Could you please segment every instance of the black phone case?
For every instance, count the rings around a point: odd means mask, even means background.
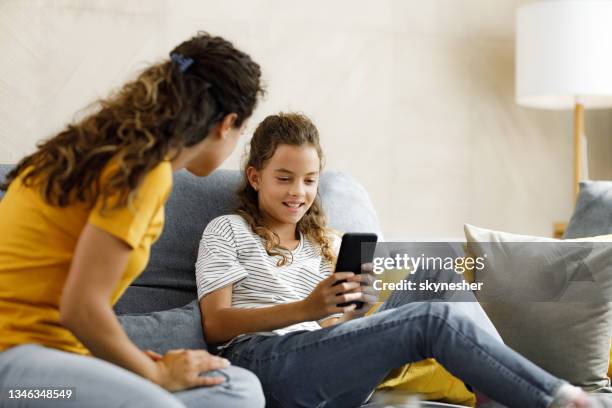
[[[361,274],[361,264],[372,262],[376,245],[362,245],[364,243],[377,243],[377,235],[373,233],[344,233],[341,244],[335,270],[337,272],[353,272],[356,274]],[[363,302],[357,301],[347,302],[338,304],[338,307],[344,307],[352,304],[356,304],[358,310],[363,306]],[[345,280],[337,281],[335,285],[345,282]],[[364,252],[362,254],[362,248]]]

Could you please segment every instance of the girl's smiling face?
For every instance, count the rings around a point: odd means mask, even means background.
[[[316,148],[310,144],[298,145],[279,144],[274,153],[261,170],[257,170],[253,167],[247,168],[247,176],[250,184],[258,193],[258,205],[271,227],[290,224],[295,226],[312,205],[316,197],[321,164]]]

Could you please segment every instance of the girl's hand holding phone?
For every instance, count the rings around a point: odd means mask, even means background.
[[[355,310],[356,305],[352,304],[342,307],[337,306],[342,303],[357,301],[364,301],[362,290],[356,290],[361,287],[361,283],[355,279],[356,275],[352,272],[337,272],[332,274],[318,284],[308,297],[300,302],[305,320],[319,320],[333,314],[350,312]],[[340,281],[346,281],[342,283],[336,283]]]

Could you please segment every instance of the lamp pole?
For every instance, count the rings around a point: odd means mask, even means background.
[[[575,103],[574,114],[574,199],[577,200],[579,192],[579,184],[582,178],[582,138],[584,134],[584,105],[578,101]]]

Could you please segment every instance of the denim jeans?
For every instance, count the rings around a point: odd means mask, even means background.
[[[42,407],[159,408],[181,408],[188,407],[225,408],[264,407],[264,400],[259,381],[252,373],[238,367],[230,367],[215,373],[225,376],[225,382],[216,386],[198,388],[172,393],[133,373],[110,363],[93,357],[82,356],[36,345],[29,344],[14,347],[0,353],[0,407]],[[9,389],[72,387],[74,391],[74,399],[68,400],[33,399],[9,399]]]
[[[433,357],[451,373],[495,400],[509,407],[548,408],[557,388],[565,382],[546,372],[503,344],[498,337],[472,319],[462,306],[479,307],[477,303],[415,302],[397,292],[382,306],[381,311],[372,315],[315,331],[299,331],[280,336],[256,336],[234,344],[221,352],[234,364],[250,370],[256,374],[262,383],[268,407],[340,407],[355,408],[362,404],[390,370],[405,364]]]

